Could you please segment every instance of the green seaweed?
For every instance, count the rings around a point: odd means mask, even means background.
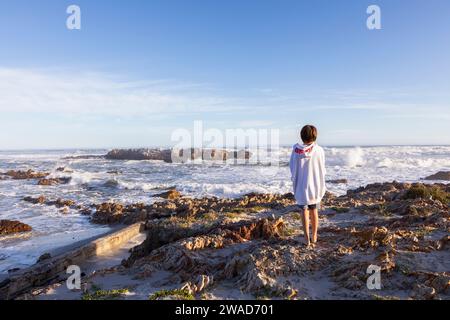
[[[87,293],[83,294],[82,299],[83,300],[109,300],[116,299],[129,292],[130,291],[126,288],[122,289],[104,290],[96,290],[92,293]]]
[[[175,296],[180,298],[180,300],[195,300],[195,298],[188,290],[182,289],[173,289],[171,290],[161,290],[157,291],[151,295],[149,296],[149,300],[156,300],[159,298],[161,298],[169,296]]]
[[[426,199],[433,198],[431,199],[437,200],[444,204],[450,203],[450,193],[445,191],[438,187],[434,186],[427,186],[423,184],[417,184],[410,187],[407,191],[403,197],[403,199],[415,199],[419,198]]]

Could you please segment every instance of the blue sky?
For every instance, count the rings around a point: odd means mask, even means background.
[[[0,131],[0,149],[84,147],[127,147],[171,144],[171,133],[178,128],[193,129],[193,120],[203,120],[205,128],[275,128],[280,130],[281,144],[296,143],[299,127],[307,122],[318,126],[320,144],[329,145],[416,144],[450,144],[450,2],[446,0],[421,1],[339,0],[272,0],[219,1],[209,0],[90,1],[72,0],[10,1],[0,0],[0,109],[2,116]],[[366,29],[366,9],[371,3],[381,7],[382,30]],[[80,5],[82,30],[66,29],[66,8],[71,4]]]

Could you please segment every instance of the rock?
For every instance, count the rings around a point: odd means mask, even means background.
[[[204,275],[200,275],[193,281],[189,281],[184,284],[181,288],[181,290],[186,290],[189,294],[194,295],[199,293],[209,286],[213,284],[213,276]]]
[[[45,253],[43,254],[38,258],[36,263],[40,263],[41,262],[49,259],[52,258],[50,253]]]
[[[411,188],[417,189],[417,185],[392,182],[373,184],[353,190],[342,196],[327,194],[323,204],[328,208],[348,208],[349,212],[344,216],[333,213],[320,218],[327,222],[319,225],[319,243],[311,248],[304,247],[302,235],[297,236],[302,224],[295,215],[295,200],[292,194],[268,194],[250,193],[238,198],[226,199],[212,197],[194,198],[174,196],[171,200],[168,192],[165,199],[149,205],[138,203],[134,204],[108,203],[93,205],[96,209],[92,215],[93,223],[125,223],[143,221],[147,237],[145,241],[131,250],[128,258],[122,262],[121,272],[159,288],[179,288],[191,294],[208,293],[210,285],[232,287],[256,298],[291,297],[314,299],[334,297],[341,299],[374,299],[374,293],[367,290],[367,265],[372,264],[381,267],[384,279],[382,285],[385,292],[397,292],[402,297],[409,296],[419,299],[449,299],[449,272],[423,271],[436,266],[440,270],[445,267],[449,238],[448,234],[450,214],[447,203],[437,200],[438,191],[449,192],[450,188],[442,184],[428,185],[406,196]],[[311,284],[322,277],[334,284],[321,293],[307,288]],[[167,276],[156,281],[154,275],[162,271]],[[422,189],[434,193],[431,197],[422,196]],[[80,206],[77,210],[91,210]],[[215,290],[210,296],[218,296]]]
[[[113,149],[106,154],[105,158],[113,160],[161,160],[167,162],[171,162],[171,150],[151,149]]]
[[[440,171],[435,174],[428,176],[423,179],[427,180],[439,180],[450,181],[450,171]]]
[[[7,171],[4,175],[8,176],[12,179],[20,180],[31,179],[38,179],[43,178],[49,175],[49,173],[41,172],[36,172],[30,169],[26,171],[17,170],[19,171],[11,170]]]
[[[60,198],[58,198],[54,203],[55,206],[59,208],[64,207],[70,207],[75,205],[75,201],[73,200],[64,200]]]
[[[378,227],[371,227],[358,231],[352,231],[352,234],[359,238],[358,245],[365,248],[370,247],[377,247],[383,245],[383,246],[390,245],[392,248],[394,245],[394,235],[390,233],[386,227]]]
[[[123,217],[123,213],[124,205],[117,203],[103,203],[96,206],[96,211],[92,216],[92,220],[94,223],[107,224],[120,222]]]
[[[436,294],[436,290],[434,288],[426,286],[427,285],[421,284],[416,284],[413,290],[412,296],[417,299],[425,300],[429,300],[434,298]]]
[[[338,184],[347,184],[348,182],[348,180],[346,179],[335,179],[331,180],[326,180],[327,183]]]
[[[9,274],[14,273],[21,270],[20,268],[11,268],[13,269],[8,269],[7,271]]]
[[[19,221],[9,220],[0,220],[0,235],[6,235],[10,234],[17,233],[27,232],[32,230],[32,227],[26,224]]]
[[[180,192],[179,192],[175,189],[171,189],[173,190],[169,190],[169,191],[154,195],[154,197],[158,197],[171,200],[177,199],[181,197],[182,196]]]
[[[353,249],[352,247],[348,247],[343,245],[339,245],[337,249],[336,250],[337,254],[340,255],[344,256],[345,255],[349,255],[353,253]]]
[[[72,177],[65,177],[61,178],[45,178],[41,179],[38,181],[38,185],[44,186],[48,186],[62,184],[66,184],[70,182],[71,178]]]
[[[103,185],[104,187],[111,188],[117,188],[119,186],[119,182],[117,180],[113,179],[110,179],[106,181]]]
[[[147,207],[142,203],[131,204],[126,206],[120,203],[103,203],[95,206],[97,210],[91,215],[92,222],[102,224],[109,224],[124,223],[129,224],[145,220],[147,216]],[[89,214],[89,209],[85,208],[80,208],[80,211],[84,214]]]
[[[109,174],[116,174],[114,175],[122,174],[122,171],[120,170],[111,170],[106,172]]]
[[[445,293],[450,287],[450,277],[447,273],[447,275],[443,274],[439,274],[431,281],[430,286],[435,289],[437,293]]]
[[[35,198],[28,196],[23,198],[24,201],[29,202],[35,204],[43,204],[47,201],[46,200],[45,196],[42,195],[37,198]]]
[[[84,215],[90,215],[92,214],[92,210],[88,208],[82,208],[80,211],[81,214]]]
[[[194,160],[219,160],[223,161],[231,159],[237,159],[246,160],[251,157],[251,153],[245,150],[231,151],[220,149],[211,149],[189,148],[184,149],[114,149],[108,152],[105,156],[106,159],[117,160],[158,160],[170,163],[172,162],[181,163]]]

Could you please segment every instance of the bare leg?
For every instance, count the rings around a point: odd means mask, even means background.
[[[312,231],[312,242],[315,243],[317,242],[317,234],[319,221],[318,218],[318,209],[309,210],[309,212],[311,217]]]
[[[303,226],[306,243],[309,247],[310,243],[309,228],[309,213],[307,209],[306,208],[303,212],[302,217]]]

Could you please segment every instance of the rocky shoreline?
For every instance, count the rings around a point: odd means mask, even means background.
[[[129,257],[116,267],[100,270],[83,278],[83,291],[65,293],[75,299],[84,297],[111,298],[107,295],[102,297],[96,294],[100,285],[105,290],[123,290],[115,299],[163,299],[176,298],[215,299],[238,298],[265,299],[450,299],[449,207],[450,184],[413,184],[392,182],[371,184],[348,192],[344,196],[325,195],[320,219],[319,241],[315,248],[306,248],[303,243],[301,219],[292,194],[249,194],[236,199],[223,199],[212,197],[195,199],[183,196],[173,189],[159,196],[164,200],[148,205],[141,203],[131,204],[109,203],[93,204],[89,209],[64,200],[25,199],[37,205],[69,206],[89,215],[94,223],[110,224],[143,222],[147,234],[146,241],[132,249]],[[63,282],[35,289],[20,297],[28,299],[46,298],[47,293],[56,291],[65,296]],[[375,265],[381,268],[382,290],[369,290],[366,285],[368,265]]]

